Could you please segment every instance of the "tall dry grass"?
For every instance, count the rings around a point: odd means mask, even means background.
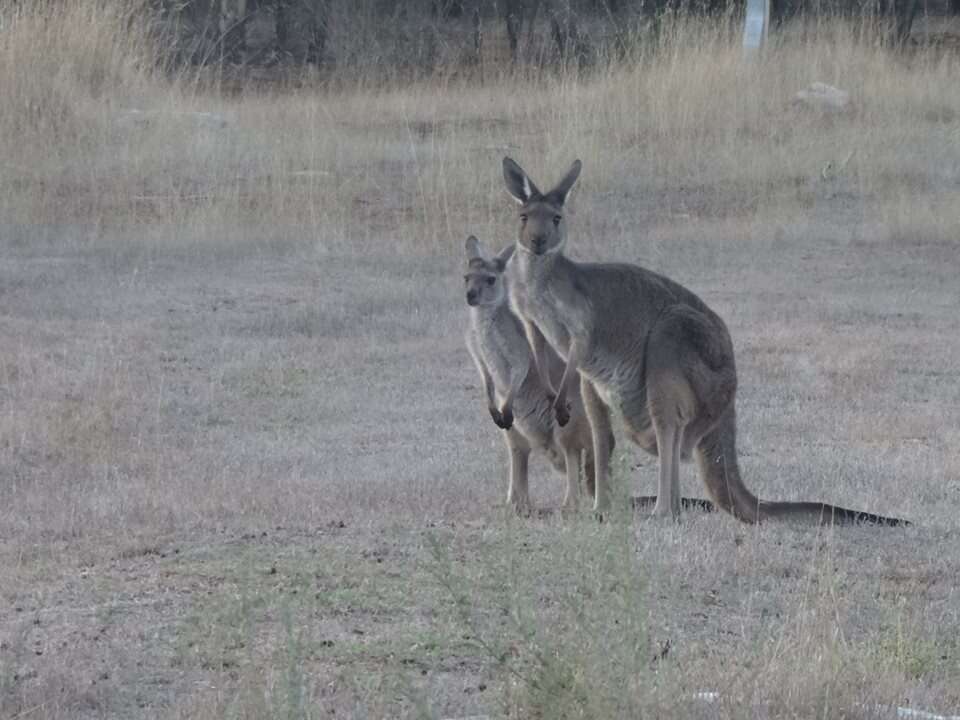
[[[503,232],[498,161],[504,153],[514,154],[538,177],[550,178],[577,155],[586,161],[583,190],[594,200],[582,212],[577,226],[584,236],[608,235],[623,203],[642,208],[657,203],[658,193],[674,191],[690,201],[677,212],[725,214],[804,210],[825,187],[857,193],[879,205],[917,187],[949,187],[957,178],[957,117],[960,112],[956,57],[922,52],[899,56],[884,49],[870,23],[818,23],[778,37],[759,62],[747,63],[728,25],[674,17],[664,23],[657,42],[642,46],[633,61],[600,63],[589,72],[487,73],[486,81],[443,73],[410,84],[359,82],[351,88],[262,91],[229,98],[199,90],[183,76],[172,83],[159,72],[158,50],[138,2],[72,0],[25,5],[5,12],[0,44],[5,102],[1,115],[5,216],[26,221],[78,220],[99,227],[175,227],[177,236],[202,235],[218,246],[226,236],[284,241],[309,234],[321,247],[349,250],[388,240],[410,249],[448,248],[466,225],[493,236]],[[808,113],[790,105],[794,93],[816,79],[850,91],[854,110],[838,116]],[[216,112],[212,121],[194,113]]]
[[[0,11],[0,80],[4,95],[4,110],[0,115],[0,130],[4,134],[4,160],[16,159],[28,163],[15,169],[35,172],[42,180],[57,167],[37,162],[78,151],[95,152],[103,134],[103,112],[156,95],[160,49],[151,39],[148,4],[140,0],[42,0],[32,3],[8,3]],[[6,168],[9,175],[14,167]]]

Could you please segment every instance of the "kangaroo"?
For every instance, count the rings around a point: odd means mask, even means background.
[[[518,512],[528,512],[530,508],[528,489],[528,461],[531,450],[537,448],[545,451],[552,465],[568,478],[562,508],[573,509],[578,502],[581,455],[586,455],[587,492],[593,496],[592,433],[576,388],[566,396],[570,407],[569,420],[562,428],[553,421],[553,397],[537,371],[522,325],[509,306],[505,269],[515,245],[510,245],[494,257],[487,257],[478,239],[471,235],[466,242],[468,273],[464,276],[467,303],[470,307],[470,322],[466,337],[466,344],[482,378],[488,410],[495,424],[506,432],[505,437],[510,459],[508,500]],[[563,361],[551,350],[545,350],[541,367],[558,381],[564,369]]]
[[[568,233],[563,208],[583,166],[577,159],[562,180],[548,192],[543,194],[517,162],[504,157],[503,172],[507,190],[520,205],[519,236],[510,276],[511,299],[522,317],[537,367],[543,368],[549,343],[567,362],[554,395],[553,409],[560,427],[569,420],[568,399],[579,376],[580,394],[593,431],[593,452],[595,467],[594,510],[603,511],[608,504],[610,408],[621,411],[630,439],[659,460],[658,493],[653,515],[680,517],[679,462],[693,455],[713,503],[745,523],[783,516],[796,516],[822,523],[870,522],[893,525],[909,524],[903,520],[854,511],[820,502],[776,502],[757,499],[744,485],[737,464],[735,406],[737,379],[732,341],[724,321],[695,294],[670,279],[633,264],[579,264],[563,254]]]
[[[543,380],[537,368],[520,320],[507,303],[507,280],[506,267],[515,247],[510,245],[493,258],[486,258],[479,240],[472,236],[467,241],[468,272],[465,276],[467,302],[470,307],[470,324],[466,336],[466,343],[483,381],[488,410],[496,425],[507,432],[505,438],[511,463],[507,499],[519,513],[530,511],[528,488],[528,461],[531,449],[542,448],[556,470],[566,473],[567,481],[563,509],[572,510],[578,505],[579,475],[582,456],[586,490],[591,498],[595,493],[592,431],[580,398],[578,386],[574,385],[568,398],[570,421],[561,427],[553,420],[551,383]],[[551,348],[544,347],[546,374],[555,383],[560,381],[565,364]],[[714,508],[709,501],[696,498],[680,498],[683,508],[712,512]],[[631,504],[636,509],[653,506],[657,498],[653,496],[631,497]],[[612,432],[607,439],[610,449],[615,445]]]

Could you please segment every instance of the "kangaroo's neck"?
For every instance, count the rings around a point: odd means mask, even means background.
[[[469,307],[470,320],[473,327],[478,328],[492,323],[501,307],[500,305],[490,306],[479,305]]]
[[[559,276],[568,274],[577,265],[561,252],[557,252],[544,255],[536,255],[523,250],[515,254],[518,267],[518,274],[529,287],[541,287],[547,284],[553,279]]]
[[[491,328],[503,325],[504,323],[517,322],[514,318],[507,302],[503,302],[496,305],[481,305],[469,307],[471,325],[478,331],[483,332]]]

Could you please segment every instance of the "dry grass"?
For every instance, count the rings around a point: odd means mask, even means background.
[[[960,93],[956,58],[889,54],[848,27],[788,36],[753,66],[718,32],[693,24],[668,28],[660,47],[627,66],[536,78],[489,73],[485,85],[450,79],[332,91],[303,89],[225,99],[157,75],[147,34],[129,34],[129,9],[105,0],[74,0],[3,10],[0,43],[0,244],[0,717],[442,717],[483,713],[498,717],[874,717],[857,703],[901,703],[955,712],[960,703],[957,507],[960,485],[956,248],[960,218]],[[463,345],[458,251],[468,231],[495,245],[512,236],[512,208],[501,188],[499,161],[507,152],[547,182],[579,155],[587,166],[573,203],[573,255],[641,262],[692,287],[728,320],[739,352],[742,461],[747,482],[765,498],[817,498],[915,519],[910,530],[745,528],[727,517],[687,517],[679,527],[638,519],[517,521],[503,514],[502,448]],[[791,94],[816,79],[852,93],[853,112],[831,117],[790,107]],[[655,465],[622,442],[620,493],[651,485]],[[556,505],[562,483],[537,465],[535,502]],[[693,698],[702,689],[722,693],[713,705]],[[684,494],[703,493],[690,467]]]

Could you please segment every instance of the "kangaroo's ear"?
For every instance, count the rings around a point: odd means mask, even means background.
[[[582,167],[581,161],[577,158],[573,163],[564,178],[547,194],[547,198],[555,202],[560,206],[564,205],[571,189],[573,188],[580,174]]]
[[[506,267],[506,264],[514,253],[515,249],[515,244],[510,244],[501,250],[501,251],[492,261],[498,272],[503,272]]]
[[[466,239],[465,248],[468,261],[471,261],[475,259],[483,259],[483,251],[479,240],[475,236],[471,235]]]
[[[521,167],[509,157],[505,157],[503,161],[503,171],[506,188],[507,190],[519,204],[523,205],[530,201],[534,196],[542,195],[533,182]]]

